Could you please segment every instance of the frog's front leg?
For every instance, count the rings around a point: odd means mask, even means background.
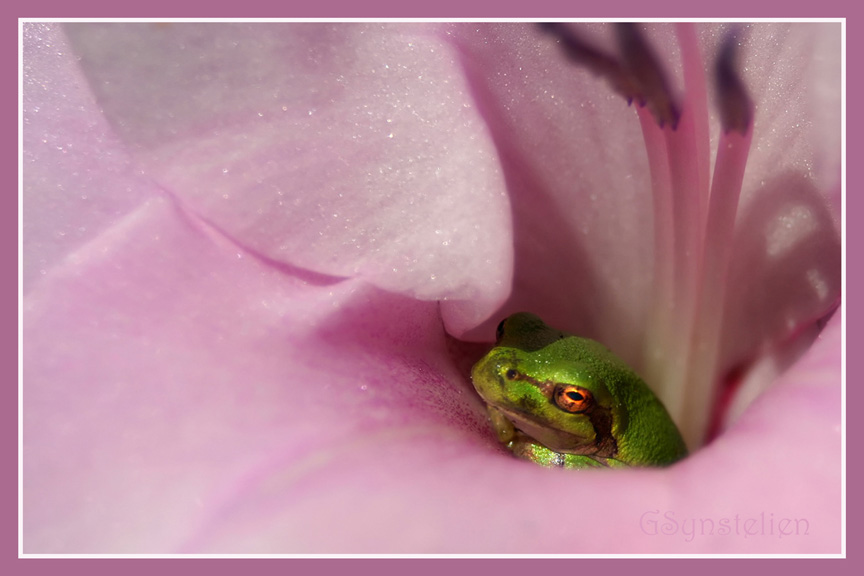
[[[595,459],[589,456],[556,452],[539,444],[529,437],[517,431],[516,436],[507,446],[518,458],[527,460],[546,467],[551,467],[573,469],[598,468],[613,466],[610,460]]]
[[[490,420],[499,441],[503,444],[517,457],[547,467],[578,469],[614,466],[621,464],[607,459],[601,461],[584,455],[568,454],[556,452],[540,444],[514,427],[511,421],[507,418],[497,409],[491,406],[487,406]]]

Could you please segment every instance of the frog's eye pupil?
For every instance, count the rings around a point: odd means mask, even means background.
[[[570,391],[565,393],[567,397],[571,400],[576,401],[580,401],[584,399],[583,395],[578,392],[572,391]]]
[[[514,369],[508,369],[505,374],[505,376],[508,380],[512,380],[516,379],[518,375],[518,371]]]

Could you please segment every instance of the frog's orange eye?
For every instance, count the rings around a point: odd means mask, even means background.
[[[570,413],[582,413],[588,411],[594,404],[594,400],[591,392],[584,388],[574,385],[559,385],[554,392],[554,401],[559,408]]]

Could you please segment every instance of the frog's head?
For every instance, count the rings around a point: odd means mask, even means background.
[[[516,428],[545,446],[557,452],[592,455],[607,458],[615,457],[617,450],[615,431],[625,424],[626,413],[604,383],[603,370],[573,354],[573,338],[549,328],[533,315],[519,314],[510,317],[499,326],[498,345],[473,367],[472,378],[476,390],[488,404],[502,413]]]

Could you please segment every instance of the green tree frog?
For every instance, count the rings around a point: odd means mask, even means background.
[[[646,466],[666,466],[686,456],[687,450],[680,433],[663,405],[638,375],[600,343],[552,329],[534,314],[518,313],[507,318],[498,325],[496,346],[472,368],[473,385],[486,404],[491,421],[500,441],[517,456],[544,466],[570,468]]]

